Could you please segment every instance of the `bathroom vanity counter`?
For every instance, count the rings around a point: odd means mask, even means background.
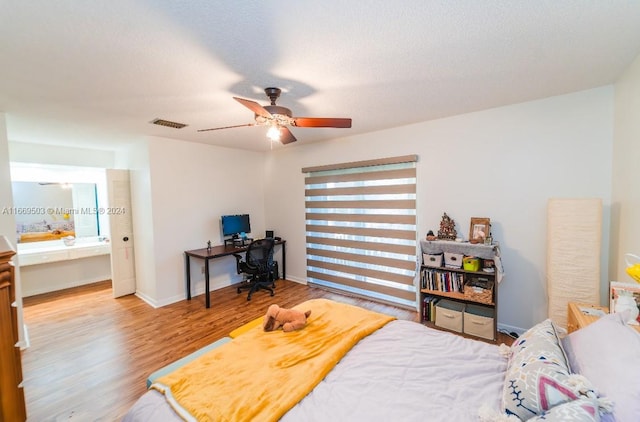
[[[21,244],[23,243],[18,243],[18,261],[20,267],[76,259],[110,254],[110,243],[104,241],[100,241],[96,238],[90,238],[88,239],[76,239],[75,245],[66,246],[62,240],[47,241]]]
[[[111,279],[111,243],[103,241],[99,241],[98,237],[76,239],[75,245],[66,246],[62,240],[18,244],[17,263],[20,270],[22,293],[24,297],[55,291],[106,280]]]

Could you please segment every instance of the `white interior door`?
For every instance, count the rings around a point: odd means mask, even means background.
[[[121,170],[107,169],[106,174],[108,190],[108,207],[103,211],[108,215],[110,228],[112,288],[114,297],[118,297],[134,293],[136,292],[133,230],[129,175],[129,170]]]

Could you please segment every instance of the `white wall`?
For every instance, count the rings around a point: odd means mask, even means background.
[[[9,151],[12,162],[18,162],[62,165],[88,167],[113,168],[114,160],[114,151],[109,151],[79,148],[17,142],[9,142]]]
[[[623,255],[630,253],[640,256],[640,165],[640,99],[640,57],[639,55],[621,78],[615,83],[615,112],[614,135],[612,209],[611,269],[609,273],[612,280],[629,282],[633,280],[625,272],[626,265]]]
[[[163,138],[149,138],[145,145],[139,147],[135,155],[137,162],[130,165],[134,182],[132,188],[134,215],[138,293],[154,306],[161,306],[185,298],[184,250],[204,248],[209,239],[213,245],[221,244],[220,216],[224,214],[250,213],[252,231],[257,237],[263,235],[265,230],[264,207],[264,154],[172,140]],[[211,261],[210,281],[212,290],[239,280],[235,272],[235,260],[232,256]],[[192,291],[196,294],[204,293],[204,276],[201,272],[202,262],[191,259]],[[144,270],[146,274],[140,274],[141,266],[149,267]],[[148,255],[141,259],[141,254]]]
[[[456,220],[456,230],[467,239],[470,217],[491,217],[493,237],[501,244],[506,276],[500,287],[498,323],[526,329],[547,317],[546,266],[546,203],[550,197],[601,197],[604,204],[602,279],[604,293],[607,282],[607,259],[611,194],[612,127],[613,121],[613,90],[610,86],[591,90],[356,136],[321,143],[274,150],[267,159],[266,170],[265,215],[269,226],[288,241],[288,279],[305,280],[304,176],[301,172],[302,167],[418,153],[417,217],[419,237],[423,238],[429,229],[437,230],[443,211]]]
[[[148,142],[145,140],[132,145],[125,154],[117,154],[117,159],[119,168],[128,168],[130,172],[130,186],[133,232],[136,285],[136,294],[151,304],[155,306],[157,295],[155,264],[155,249],[153,225],[153,219]]]

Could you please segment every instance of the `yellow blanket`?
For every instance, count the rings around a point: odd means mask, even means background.
[[[303,311],[312,310],[307,325],[303,330],[286,333],[280,330],[266,333],[259,326],[202,356],[170,374],[160,378],[151,387],[163,392],[178,414],[187,420],[208,421],[276,421],[313,389],[348,351],[360,340],[395,318],[361,308],[324,299],[315,299],[302,303],[294,308]]]

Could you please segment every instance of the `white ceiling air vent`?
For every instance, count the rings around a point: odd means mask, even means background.
[[[170,127],[172,128],[179,129],[183,128],[187,126],[186,124],[174,122],[162,119],[156,118],[158,119],[154,119],[151,123],[162,126]]]

